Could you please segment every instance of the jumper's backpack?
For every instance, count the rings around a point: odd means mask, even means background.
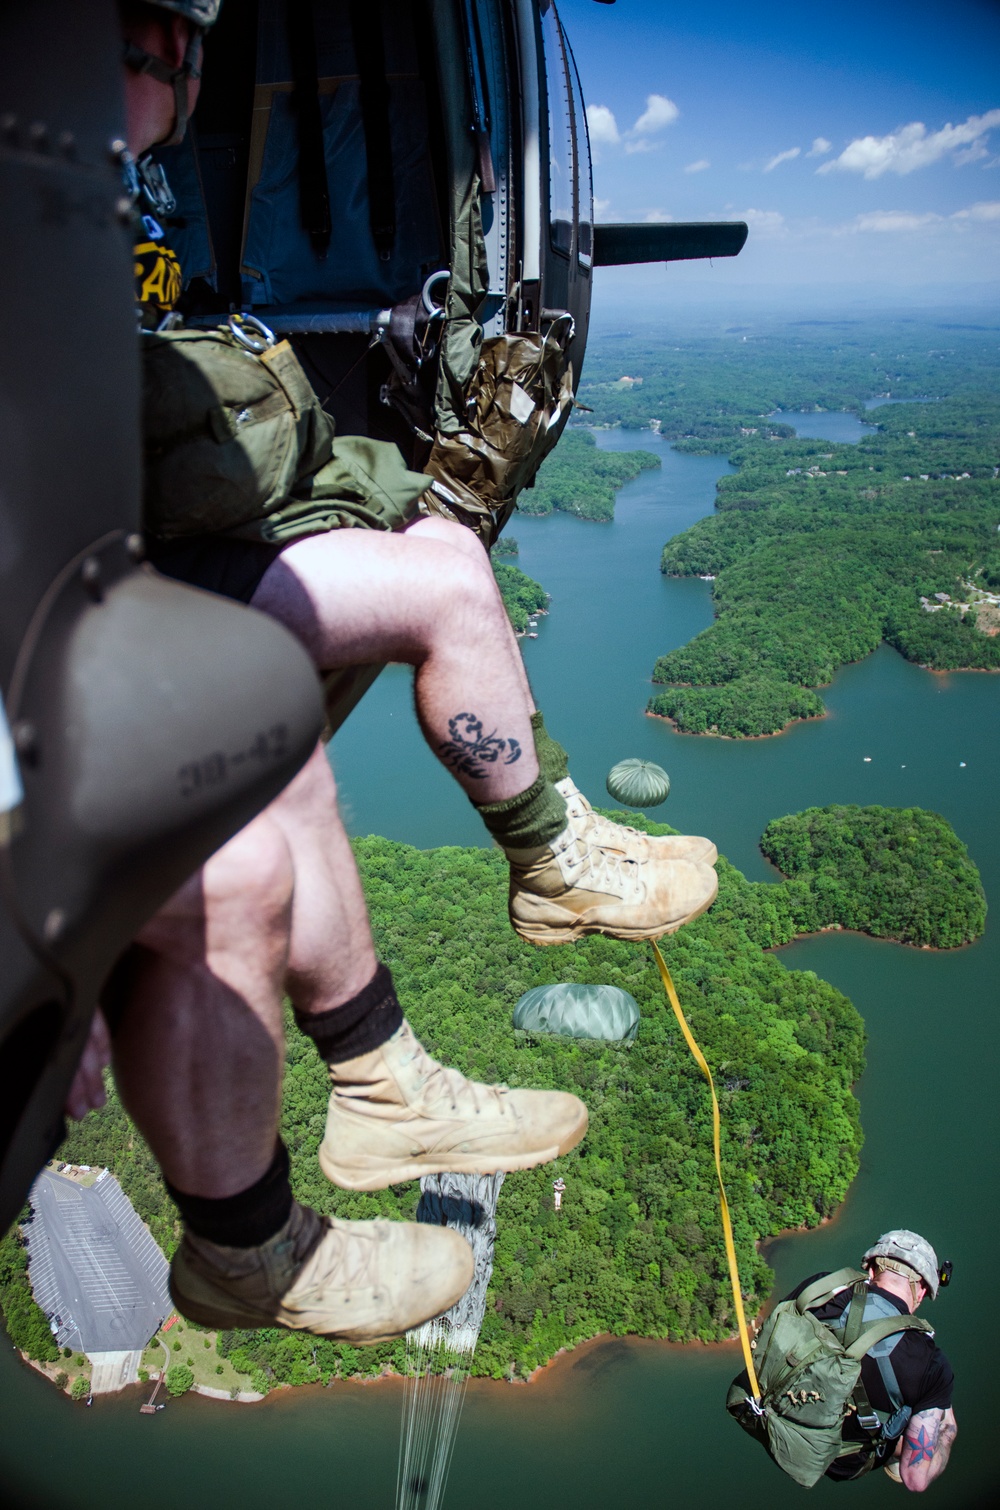
[[[901,1315],[890,1302],[869,1289],[866,1274],[848,1268],[813,1281],[796,1299],[781,1302],[769,1316],[754,1344],[761,1398],[755,1403],[739,1378],[731,1384],[725,1407],[751,1435],[758,1439],[778,1466],[804,1487],[813,1487],[839,1456],[861,1453],[868,1459],[862,1472],[875,1465],[878,1447],[899,1437],[912,1413],[903,1401],[890,1356],[904,1330],[917,1330],[934,1335],[929,1323],[912,1315]],[[867,1354],[876,1360],[893,1409],[891,1415],[872,1409],[861,1380],[861,1361]],[[854,1290],[849,1304],[834,1322],[822,1322],[812,1313],[849,1285]],[[854,1413],[867,1436],[867,1443],[842,1439],[843,1423]]]

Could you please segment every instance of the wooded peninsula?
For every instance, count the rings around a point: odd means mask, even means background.
[[[683,647],[659,658],[651,675],[667,688],[650,699],[649,712],[670,718],[681,731],[740,737],[774,734],[798,720],[826,713],[818,692],[844,664],[864,658],[884,639],[909,659],[933,670],[1000,670],[1000,405],[992,381],[995,345],[974,332],[949,329],[940,349],[928,349],[926,331],[852,334],[851,322],[816,322],[794,336],[745,338],[738,330],[673,349],[620,339],[599,348],[580,393],[602,424],[653,425],[682,452],[726,454],[736,473],[719,479],[716,512],[666,543],[660,567],[668,575],[712,577],[716,622]],[[851,409],[879,427],[856,446],[796,438],[775,410]],[[897,399],[944,395],[931,402],[892,405],[865,414],[864,399],[889,392]],[[626,362],[629,377],[609,379]]]
[[[711,1342],[729,1336],[734,1327],[711,1152],[711,1109],[704,1082],[682,1041],[647,949],[602,938],[538,951],[516,939],[506,922],[506,867],[501,853],[464,847],[423,851],[374,836],[355,843],[380,955],[392,969],[406,1013],[433,1054],[482,1080],[576,1090],[592,1115],[588,1137],[557,1168],[567,1187],[560,1214],[554,1212],[551,1167],[509,1176],[501,1193],[494,1274],[474,1371],[495,1378],[524,1377],[559,1351],[601,1333]],[[816,928],[841,927],[947,947],[981,932],[985,910],[977,871],[946,821],[918,810],[846,807],[809,810],[768,825],[763,849],[790,879],[754,884],[720,858],[720,897],[708,915],[664,942],[665,954],[694,1032],[715,1072],[723,1111],[723,1154],[743,1277],[753,1312],[772,1281],[756,1244],[783,1229],[815,1226],[837,1208],[857,1170],[862,1137],[853,1085],[864,1067],[864,1025],[848,999],[811,972],[789,971],[768,949]],[[316,1158],[328,1091],[326,1069],[289,1014],[282,1134],[290,1150],[295,1195],[322,1211],[347,1217],[414,1216],[417,1184],[369,1195],[337,1191],[323,1178]],[[403,1343],[362,1350],[300,1334],[266,1330],[222,1333],[218,1352],[257,1390],[405,1367]],[[643,1014],[635,1045],[528,1037],[511,1029],[511,1011],[524,990],[556,981],[610,983],[631,992]],[[70,1162],[110,1167],[167,1255],[175,1251],[181,1230],[153,1159],[110,1086],[108,1105],[72,1130],[61,1152]],[[0,1299],[14,1345],[43,1358],[53,1346],[46,1320],[31,1298],[16,1228],[0,1243]],[[653,834],[671,831],[638,815],[614,814]]]

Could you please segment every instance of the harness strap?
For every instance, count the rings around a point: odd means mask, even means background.
[[[933,1329],[929,1323],[923,1319],[912,1315],[905,1316],[901,1315],[895,1318],[883,1318],[864,1329],[853,1343],[845,1346],[846,1355],[855,1360],[863,1358],[870,1348],[894,1333],[910,1330],[933,1334]]]
[[[350,18],[356,61],[366,152],[370,229],[380,260],[389,261],[396,236],[396,202],[392,155],[389,88],[386,72],[384,43],[381,20],[381,8],[377,0],[350,0]]]
[[[318,256],[325,257],[331,240],[332,226],[322,121],[318,90],[318,61],[313,12],[311,0],[288,0],[286,11],[287,34],[294,87],[292,99],[297,121],[300,219]]]
[[[658,969],[669,1001],[689,1049],[708,1083],[711,1095],[713,1122],[713,1149],[719,1192],[720,1210],[735,1311],[743,1354],[754,1403],[759,1402],[761,1392],[755,1368],[743,1303],[737,1259],[730,1215],[722,1171],[720,1133],[721,1125],[720,1110],[711,1070],[686,1021],[669,971],[656,941],[651,940]]]
[[[804,1288],[796,1299],[796,1305],[799,1312],[803,1313],[807,1310],[818,1308],[830,1300],[845,1288],[865,1278],[861,1272],[851,1268],[845,1268],[828,1275],[823,1276]]]

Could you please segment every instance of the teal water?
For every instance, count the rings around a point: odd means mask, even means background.
[[[679,456],[650,433],[598,436],[600,445],[657,450],[664,471],[644,474],[621,492],[613,525],[588,524],[565,516],[514,520],[521,565],[552,593],[551,612],[524,650],[536,694],[553,731],[568,745],[579,785],[599,799],[609,765],[626,755],[645,755],[666,766],[675,785],[661,814],[684,831],[708,833],[751,878],[770,876],[756,843],[767,819],[814,803],[863,802],[925,806],[944,814],[971,848],[991,898],[1000,897],[1000,822],[997,803],[1000,678],[979,674],[933,676],[886,649],[843,671],[824,694],[830,716],[769,740],[735,742],[683,736],[643,714],[653,660],[712,621],[708,583],[667,581],[656,568],[664,539],[711,509],[718,459]],[[922,1228],[956,1264],[955,1282],[929,1312],[957,1372],[960,1435],[949,1471],[931,1493],[940,1510],[974,1510],[994,1503],[991,1430],[995,1385],[989,1367],[997,1173],[998,931],[994,922],[981,942],[961,951],[934,954],[843,934],[804,940],[781,952],[787,966],[816,971],[853,997],[871,1034],[867,1071],[858,1088],[867,1138],[861,1172],[836,1220],[820,1232],[783,1238],[769,1249],[779,1291],[809,1273],[855,1261],[873,1236],[894,1224]],[[269,1510],[275,1505],[389,1508],[393,1502],[401,1395],[395,1383],[299,1391],[251,1408],[187,1397],[151,1419],[138,1416],[136,1396],[98,1401],[90,1412],[70,1403],[0,1350],[0,1388],[4,1402],[0,1474],[11,1492],[60,1509]],[[456,1449],[447,1505],[588,1510],[651,1505],[696,1510],[734,1502],[746,1510],[802,1505],[804,1497],[724,1415],[721,1400],[738,1363],[733,1349],[612,1341],[569,1354],[529,1386],[472,1384]],[[483,842],[465,798],[423,749],[409,710],[409,673],[387,672],[335,742],[334,755],[353,832],[377,831],[419,844]],[[817,1485],[811,1504],[899,1495],[880,1474],[852,1486]]]

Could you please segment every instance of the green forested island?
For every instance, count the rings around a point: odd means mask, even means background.
[[[949,823],[938,815],[918,808],[842,805],[811,809],[770,822],[761,839],[762,852],[789,879],[782,896],[795,931],[804,934],[830,927],[850,928],[884,938],[927,947],[952,948],[975,940],[985,929],[986,901],[978,870]]]
[[[558,1164],[568,1189],[558,1219],[553,1209],[550,1167],[509,1176],[501,1194],[495,1271],[475,1371],[494,1377],[524,1376],[559,1350],[602,1332],[712,1341],[733,1331],[711,1156],[711,1116],[705,1085],[680,1037],[647,949],[600,938],[541,951],[519,941],[505,922],[506,865],[498,851],[452,848],[425,851],[371,836],[355,843],[381,955],[392,968],[406,1011],[431,1052],[483,1080],[574,1089],[589,1103],[592,1127],[582,1146]],[[792,879],[754,884],[720,859],[720,896],[711,913],[665,942],[665,953],[695,1033],[715,1071],[723,1109],[725,1163],[745,1285],[753,1311],[771,1280],[754,1244],[784,1228],[816,1225],[841,1202],[857,1169],[861,1135],[853,1086],[863,1066],[864,1028],[850,1001],[811,972],[791,972],[766,949],[817,927],[843,926],[921,942],[960,943],[983,923],[978,876],[945,821],[914,810],[838,808],[810,811],[768,825],[766,852]],[[316,1159],[328,1094],[325,1068],[290,1017],[283,1122],[298,1198],[342,1217],[413,1216],[419,1192],[415,1184],[372,1195],[337,1192],[323,1178]],[[512,1008],[525,989],[558,980],[611,983],[630,991],[643,1011],[638,1041],[630,1046],[557,1039],[530,1040],[509,1025]],[[361,1350],[277,1330],[222,1334],[218,1350],[258,1388],[403,1367],[403,1344]],[[72,1162],[109,1165],[168,1255],[175,1249],[180,1229],[153,1160],[112,1091],[106,1108],[72,1130],[61,1155]],[[3,1303],[15,1343],[45,1342],[13,1235],[0,1270]],[[653,833],[670,831],[630,813],[628,821]],[[854,879],[875,864],[879,874],[859,890]]]
[[[878,432],[855,446],[747,435],[728,454],[738,471],[719,480],[716,512],[666,544],[660,566],[666,574],[712,576],[717,621],[685,646],[658,659],[652,679],[671,686],[650,700],[649,711],[671,718],[684,732],[747,736],[776,733],[794,720],[824,714],[816,688],[829,682],[839,667],[869,654],[883,638],[910,659],[935,670],[1000,669],[1000,536],[1000,400],[984,391],[925,404],[878,410]],[[677,449],[706,450],[704,440],[680,440]]]
[[[644,470],[659,468],[660,459],[649,451],[610,452],[598,450],[592,435],[586,430],[572,429],[564,433],[556,449],[543,463],[533,487],[520,494],[517,507],[522,514],[547,515],[558,509],[583,519],[609,522],[614,518],[615,491]]]

